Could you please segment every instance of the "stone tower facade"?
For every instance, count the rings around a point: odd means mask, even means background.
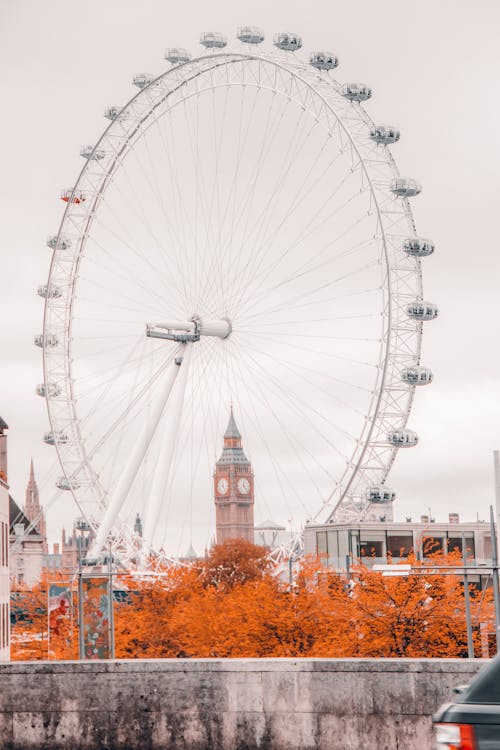
[[[218,545],[229,539],[241,538],[254,543],[254,477],[252,467],[243,450],[241,436],[235,421],[232,408],[228,425],[224,437],[224,445],[222,454],[216,465],[214,476],[214,494],[216,510],[216,541]]]
[[[29,478],[25,494],[25,503],[23,508],[23,512],[27,519],[35,524],[35,528],[43,539],[43,553],[46,554],[48,553],[46,530],[46,521],[44,511],[39,501],[39,490],[35,479],[33,461],[31,458]]]

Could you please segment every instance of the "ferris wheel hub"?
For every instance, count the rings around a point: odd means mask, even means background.
[[[232,326],[231,321],[227,318],[205,320],[194,315],[190,321],[184,321],[170,320],[159,323],[150,323],[146,324],[146,335],[147,337],[171,340],[182,343],[190,343],[199,341],[202,336],[216,337],[223,339],[227,338],[232,332]]]

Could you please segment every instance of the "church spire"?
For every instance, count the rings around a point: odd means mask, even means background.
[[[36,487],[36,483],[34,475],[34,470],[33,459],[31,456],[30,467],[29,480],[28,485],[35,485]]]

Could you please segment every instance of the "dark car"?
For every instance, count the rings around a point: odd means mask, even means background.
[[[455,702],[444,704],[432,718],[435,725],[436,750],[500,750],[500,654],[474,678],[471,684],[459,690],[459,694]]]

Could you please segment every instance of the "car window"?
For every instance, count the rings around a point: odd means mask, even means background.
[[[491,663],[484,667],[473,681],[468,689],[458,698],[457,702],[464,703],[475,703],[500,704],[500,655],[497,655]]]

